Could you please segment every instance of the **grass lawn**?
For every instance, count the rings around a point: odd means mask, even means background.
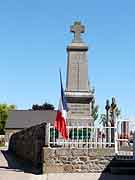
[[[5,146],[5,144],[0,144],[0,148],[1,147]]]

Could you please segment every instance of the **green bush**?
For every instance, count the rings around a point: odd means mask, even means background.
[[[76,127],[75,129],[71,129],[69,133],[69,138],[72,139],[77,139],[77,135],[78,137],[78,139],[89,139],[90,138],[91,130],[86,128],[81,129],[83,128],[79,129],[80,128],[77,129]]]

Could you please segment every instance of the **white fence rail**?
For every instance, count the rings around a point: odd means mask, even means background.
[[[123,119],[125,120],[117,120],[116,123],[116,133],[117,131],[115,142],[116,140],[116,145],[117,149],[116,153],[118,156],[118,158],[126,160],[127,158],[127,160],[132,159],[134,159],[134,151],[135,149],[133,147],[133,138],[134,140],[133,136],[135,132],[135,121],[131,120],[127,120]]]
[[[68,131],[68,140],[64,140],[58,133],[54,128],[54,127],[49,125],[48,130],[48,146],[51,148],[61,148],[59,147],[68,148],[89,148],[93,149],[100,148],[115,148],[115,153],[117,158],[121,160],[125,159],[129,160],[135,160],[135,121],[123,120],[117,120],[115,126],[116,127],[98,127],[78,126],[69,126],[67,127]]]
[[[54,127],[49,125],[49,127],[48,146],[52,148],[57,147],[57,148],[61,147],[70,148],[103,148],[114,147],[115,145],[115,128],[113,127],[102,127],[102,128],[83,126],[69,126],[67,127],[68,131],[68,140],[64,140],[58,133],[57,130],[54,129]]]

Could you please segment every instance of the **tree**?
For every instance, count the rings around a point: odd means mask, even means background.
[[[15,110],[16,108],[16,106],[14,105],[0,104],[0,134],[5,134],[5,128],[4,130],[6,122],[6,121],[8,117],[8,112],[12,110]]]
[[[93,122],[95,122],[98,118],[98,112],[99,106],[97,105],[95,105],[95,98],[93,98],[92,103],[92,114],[91,114],[93,118]],[[94,96],[94,94],[95,90],[93,88],[92,92]]]
[[[98,105],[95,105],[92,109],[92,115],[94,122],[98,119],[98,109],[99,109]]]
[[[53,105],[46,102],[42,105],[34,104],[32,106],[32,110],[36,111],[37,110],[43,111],[44,110],[54,110],[54,106]]]
[[[113,127],[110,129],[111,128],[106,128],[106,141],[109,142],[114,143],[114,135],[115,131],[114,133],[115,120],[116,122],[119,117],[121,113],[121,112],[118,107],[118,105],[117,105],[114,97],[113,96],[111,105],[109,105],[109,100],[106,101],[106,107],[105,105],[106,113],[107,114],[101,114],[100,121],[101,124],[102,122],[104,128],[105,127]]]
[[[103,126],[108,126],[107,119],[107,115],[105,114],[101,114],[100,119],[100,123],[99,121],[100,124],[103,123]],[[119,117],[121,114],[121,110],[119,110],[118,106],[115,111],[117,119],[118,117],[119,119]],[[109,121],[111,124],[112,120],[112,112],[110,112],[109,117]]]
[[[117,107],[115,113],[116,113],[116,117],[119,118],[121,114],[121,110]]]
[[[102,123],[104,127],[107,123],[107,119],[106,114],[101,114],[100,119],[100,123],[99,121],[100,125]]]

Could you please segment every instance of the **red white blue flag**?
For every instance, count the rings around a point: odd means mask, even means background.
[[[67,110],[68,110],[67,106],[66,97],[65,97],[62,83],[62,79],[61,72],[60,73],[60,77],[61,91],[61,95],[59,103],[58,111],[57,112],[56,119],[54,123],[55,130],[56,128],[60,134],[61,134],[64,139],[68,139],[68,134],[66,122],[67,114]]]

